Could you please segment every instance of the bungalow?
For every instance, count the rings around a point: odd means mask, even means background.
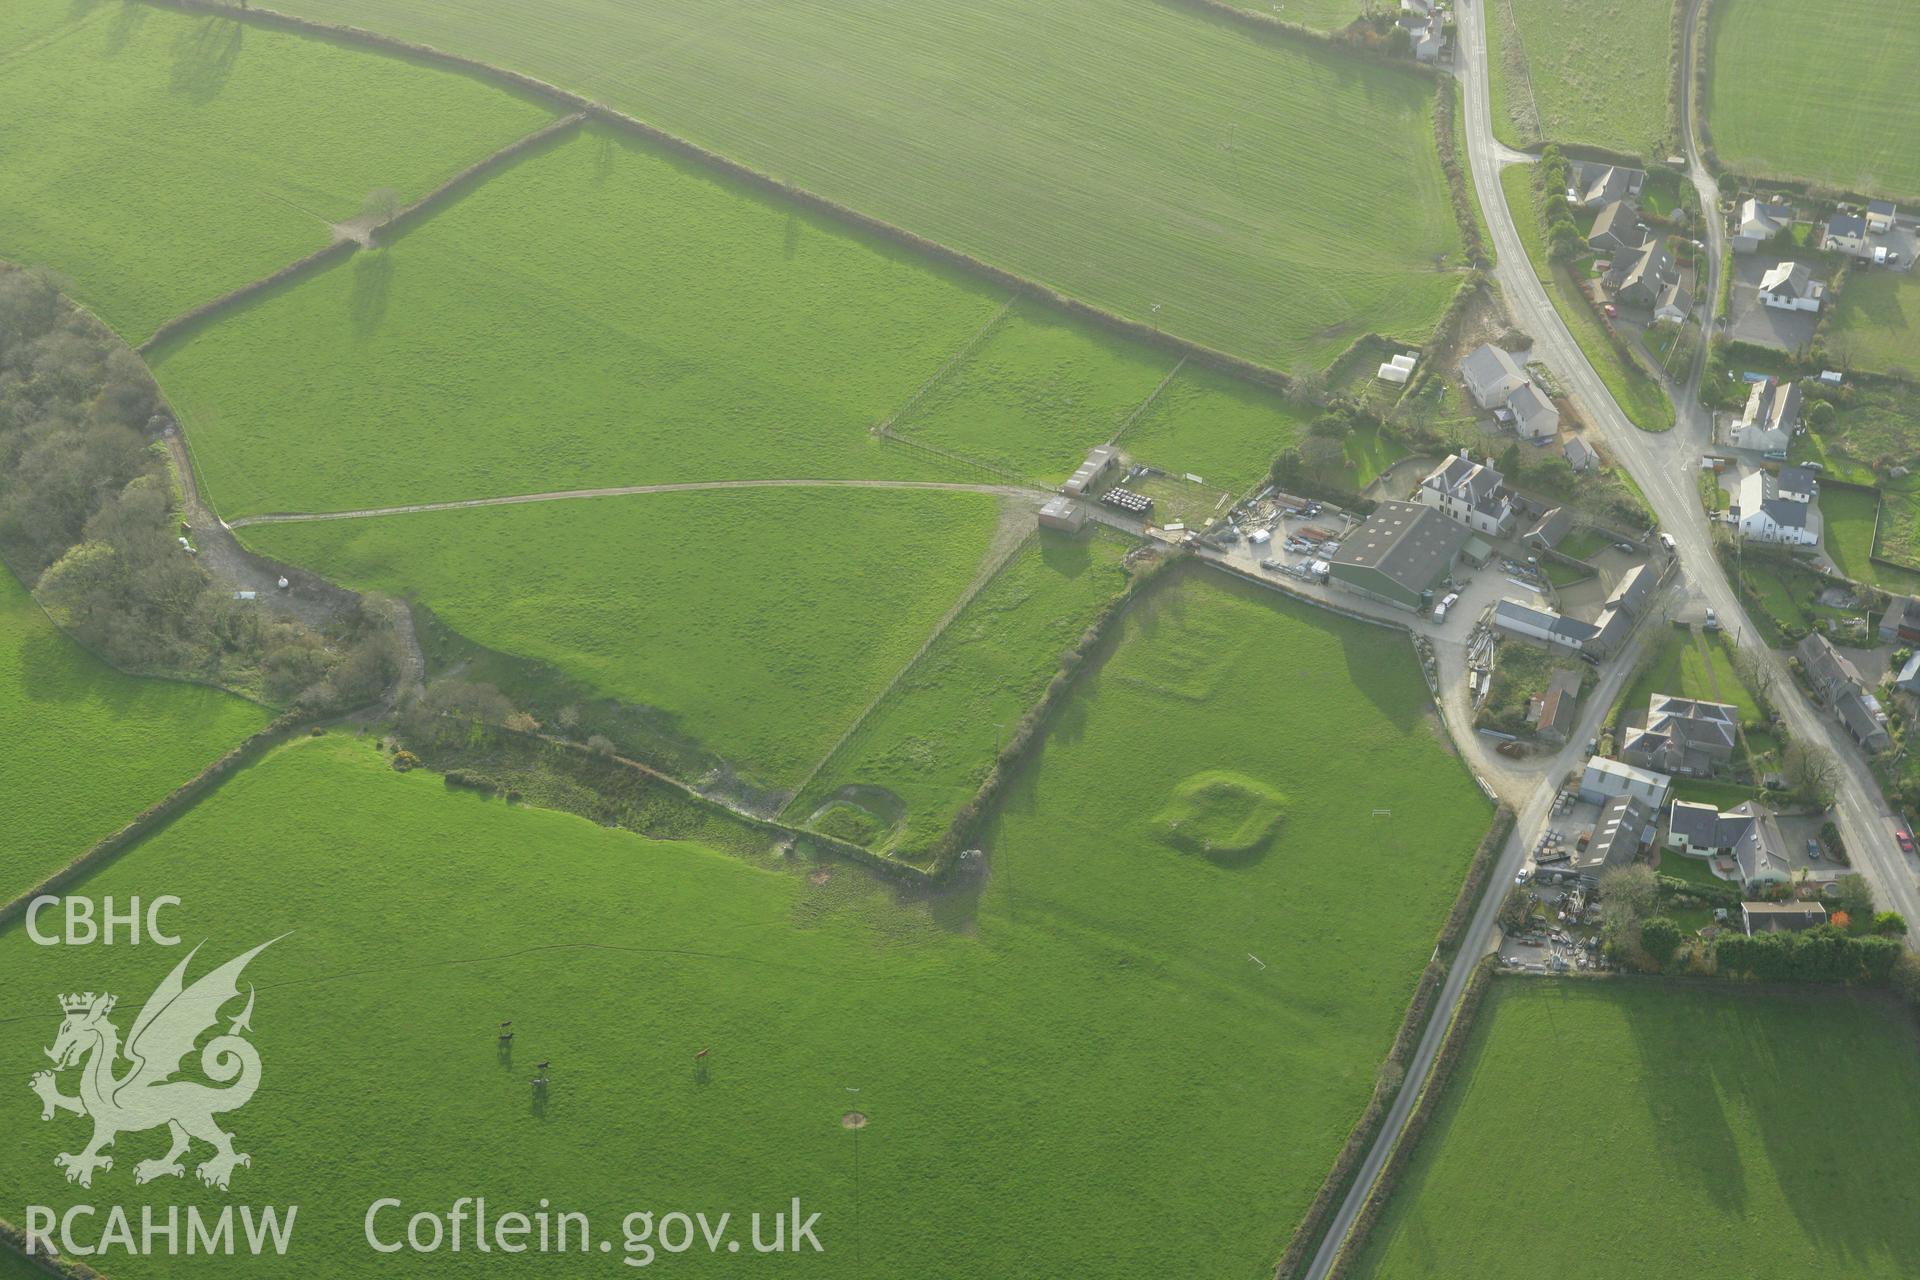
[[[1881,640],[1888,643],[1920,644],[1920,599],[1904,596],[1891,597],[1889,604],[1878,625],[1878,633]]]
[[[1509,352],[1491,344],[1483,344],[1462,360],[1461,371],[1464,384],[1476,405],[1483,410],[1491,410],[1505,405],[1509,396],[1529,382],[1528,376],[1519,361]]]
[[[1592,470],[1599,464],[1599,456],[1596,451],[1578,436],[1570,436],[1563,448],[1563,453],[1574,472],[1584,472]]]
[[[1897,216],[1896,206],[1891,202],[1880,200],[1869,201],[1866,207],[1866,229],[1873,234],[1884,234],[1892,230]]]
[[[1734,446],[1784,458],[1797,427],[1803,396],[1798,384],[1771,376],[1752,385],[1744,412],[1731,432]]]
[[[1810,502],[1781,495],[1776,477],[1761,471],[1753,471],[1743,477],[1736,501],[1730,506],[1729,517],[1736,525],[1742,539],[1788,545],[1815,545],[1818,541],[1818,532]]]
[[[1741,905],[1743,926],[1747,934],[1799,931],[1825,924],[1829,920],[1825,905],[1817,902],[1763,902],[1743,901]]]
[[[1655,304],[1654,317],[1656,323],[1683,324],[1693,309],[1693,301],[1690,294],[1676,281],[1661,292]]]
[[[1642,769],[1606,757],[1594,756],[1588,761],[1579,788],[1579,798],[1586,803],[1601,804],[1617,796],[1633,796],[1656,810],[1664,803],[1671,784],[1671,778],[1663,774]]]
[[[1512,416],[1515,431],[1520,437],[1530,440],[1547,439],[1557,434],[1560,415],[1550,399],[1530,381],[1517,389],[1507,398],[1506,407]]]
[[[1689,776],[1710,776],[1732,760],[1737,740],[1739,719],[1736,706],[1656,693],[1650,697],[1645,726],[1626,730],[1619,749],[1622,760],[1635,765]]]
[[[1786,846],[1773,813],[1749,799],[1723,813],[1711,805],[1676,800],[1671,807],[1666,846],[1683,854],[1708,859],[1716,871],[1749,887],[1784,883],[1790,875]]]
[[[1548,550],[1555,548],[1571,531],[1573,526],[1573,514],[1564,507],[1553,507],[1546,512],[1523,534],[1523,540],[1535,549]]]
[[[1859,215],[1835,212],[1824,225],[1820,246],[1823,251],[1844,253],[1856,257],[1867,257],[1872,254],[1867,238],[1868,232],[1866,219]]]
[[[1616,257],[1605,278],[1605,282],[1618,302],[1623,305],[1651,308],[1657,304],[1661,293],[1675,278],[1675,263],[1659,239],[1650,240],[1637,251]]]
[[[1781,309],[1818,311],[1824,297],[1825,287],[1824,282],[1813,279],[1809,270],[1803,263],[1782,262],[1777,264],[1764,275],[1758,287],[1759,300],[1765,305]]]
[[[1733,252],[1743,254],[1754,252],[1782,231],[1789,229],[1793,224],[1795,212],[1792,206],[1775,202],[1764,203],[1754,198],[1749,198],[1740,205],[1735,230],[1731,240]]]
[[[1647,227],[1638,221],[1636,210],[1624,200],[1614,200],[1604,207],[1594,221],[1587,240],[1588,246],[1595,251],[1605,253],[1621,253],[1638,250],[1646,241],[1649,235]]]
[[[1501,473],[1488,465],[1473,462],[1463,449],[1458,455],[1450,456],[1425,478],[1417,496],[1421,503],[1478,532],[1497,537],[1507,535],[1514,522],[1514,512]]]
[[[1639,197],[1647,176],[1644,171],[1596,162],[1577,161],[1570,165],[1568,199],[1570,203],[1584,208],[1601,209],[1614,202]]]

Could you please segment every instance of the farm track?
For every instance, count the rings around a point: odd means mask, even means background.
[[[622,496],[698,491],[779,487],[814,488],[853,488],[981,493],[1006,498],[1030,498],[1051,492],[1037,487],[1002,484],[932,481],[897,481],[862,479],[823,479],[767,478],[694,482],[684,482],[558,491],[331,512],[303,513],[271,513],[239,517],[225,525],[230,529],[258,525],[372,518],[485,507]]]

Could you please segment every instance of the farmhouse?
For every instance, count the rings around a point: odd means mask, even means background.
[[[1802,396],[1798,383],[1769,377],[1752,385],[1743,414],[1732,431],[1732,443],[1737,447],[1784,458],[1798,425]]]
[[[1748,198],[1740,205],[1731,245],[1734,252],[1744,254],[1753,253],[1776,235],[1792,226],[1796,212],[1791,205],[1774,202],[1764,203],[1754,198]]]
[[[1738,736],[1738,710],[1735,706],[1655,693],[1650,699],[1645,725],[1625,731],[1620,750],[1621,758],[1631,764],[1689,776],[1709,776],[1732,760]]]
[[[1657,304],[1661,293],[1675,278],[1675,262],[1657,237],[1636,251],[1616,257],[1605,278],[1605,282],[1618,302],[1624,305],[1651,308]]]
[[[1563,454],[1574,471],[1583,472],[1594,469],[1599,464],[1599,456],[1596,451],[1578,436],[1570,436],[1563,448]]]
[[[1656,810],[1664,803],[1671,784],[1671,778],[1661,773],[1641,769],[1606,757],[1594,756],[1588,761],[1579,788],[1579,798],[1587,803],[1602,804],[1617,796],[1633,796]]]
[[[1677,281],[1670,284],[1661,292],[1655,304],[1654,317],[1656,323],[1683,324],[1693,309],[1693,298]]]
[[[1872,234],[1884,234],[1892,230],[1897,214],[1896,206],[1892,202],[1881,200],[1874,200],[1867,203],[1865,221],[1868,232]]]
[[[1577,161],[1570,166],[1568,201],[1583,208],[1601,209],[1613,202],[1637,198],[1641,192],[1647,176],[1644,171],[1597,162]]]
[[[1437,61],[1441,51],[1444,32],[1441,16],[1436,7],[1411,9],[1397,21],[1399,28],[1407,33],[1411,49],[1416,59],[1421,62]]]
[[[1799,931],[1827,923],[1828,914],[1823,904],[1816,902],[1765,902],[1743,901],[1741,905],[1743,926],[1747,934]]]
[[[1819,699],[1832,708],[1863,748],[1876,754],[1891,747],[1891,739],[1885,724],[1885,713],[1877,699],[1869,692],[1858,668],[1836,649],[1825,636],[1816,631],[1802,639],[1795,650],[1803,674]]]
[[[1550,400],[1530,381],[1512,393],[1505,406],[1512,415],[1515,432],[1524,439],[1535,440],[1549,438],[1558,433],[1559,413]]]
[[[1789,545],[1813,545],[1819,541],[1810,502],[1806,498],[1783,495],[1777,477],[1762,471],[1752,471],[1742,478],[1735,502],[1729,507],[1729,517],[1736,525],[1741,537],[1748,540]]]
[[[1616,253],[1637,250],[1647,241],[1649,233],[1645,225],[1639,222],[1635,209],[1623,200],[1614,200],[1606,205],[1595,219],[1588,237],[1588,246],[1597,252]]]
[[[1100,446],[1091,450],[1084,461],[1072,474],[1062,487],[1062,491],[1071,498],[1084,496],[1094,489],[1109,470],[1115,466],[1117,459],[1116,451],[1109,446]]]
[[[1749,799],[1723,813],[1711,805],[1676,800],[1671,809],[1666,846],[1681,853],[1710,860],[1717,872],[1749,886],[1784,883],[1789,874],[1786,846],[1773,814]]]
[[[1458,455],[1450,456],[1425,478],[1419,491],[1419,502],[1478,532],[1493,536],[1503,536],[1511,529],[1515,517],[1501,473],[1489,465],[1472,462],[1464,448]]]
[[[1895,596],[1890,599],[1888,606],[1878,625],[1878,636],[1883,642],[1913,644],[1920,643],[1920,599],[1906,596]]]
[[[1070,500],[1063,496],[1056,496],[1043,505],[1038,514],[1038,524],[1042,527],[1073,533],[1079,532],[1087,522],[1088,512],[1084,505]]]
[[[1468,535],[1464,529],[1428,507],[1402,502],[1383,502],[1360,528],[1348,536],[1329,563],[1331,582],[1359,595],[1410,610],[1418,610],[1431,598],[1435,588],[1449,577]]]
[[[1493,624],[1496,629],[1507,634],[1575,652],[1585,649],[1600,633],[1595,625],[1566,617],[1550,609],[1533,605],[1508,597],[1499,601],[1494,610]]]
[[[1812,278],[1811,273],[1803,263],[1781,262],[1769,270],[1762,278],[1758,287],[1758,299],[1766,306],[1790,310],[1818,311],[1824,297],[1825,283]]]
[[[1868,257],[1871,253],[1867,238],[1868,232],[1865,217],[1853,214],[1837,212],[1828,219],[1823,228],[1820,248],[1824,251],[1842,253],[1857,257]]]
[[[1461,369],[1463,381],[1472,399],[1481,409],[1490,410],[1503,406],[1512,393],[1528,383],[1528,375],[1511,353],[1491,344],[1482,344],[1462,360]]]

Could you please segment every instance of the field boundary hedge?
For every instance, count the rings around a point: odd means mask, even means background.
[[[1385,46],[1352,38],[1347,33],[1364,20],[1359,13],[1347,27],[1331,32],[1321,31],[1219,0],[1162,0],[1166,4],[1187,8],[1268,39],[1318,45],[1325,49],[1435,80],[1443,78],[1437,67],[1414,59],[1409,45],[1393,36]]]
[[[263,277],[259,277],[164,322],[148,337],[133,348],[143,357],[164,343],[220,317],[248,300],[307,275],[338,260],[351,257],[360,245],[350,237],[335,240]]]
[[[357,26],[321,22],[263,7],[240,8],[221,0],[145,0],[149,3],[350,43],[458,70],[503,87],[583,112],[596,121],[644,139],[661,148],[756,189],[797,204],[890,243],[902,246],[964,273],[1035,299],[1057,310],[1149,346],[1186,355],[1200,363],[1282,393],[1292,393],[1295,381],[1285,372],[1164,331],[1054,290],[1046,285],[783,180],[593,100],[539,79],[427,45],[402,40]],[[1231,14],[1261,25],[1267,20],[1220,6]],[[1170,0],[1209,6],[1218,0]],[[1363,53],[1360,47],[1341,43],[1342,51]]]
[[[309,711],[288,711],[235,746],[116,831],[103,838],[59,870],[0,907],[0,930],[23,917],[33,898],[57,893],[170,823],[241,768],[256,761],[316,718]]]
[[[1328,1280],[1343,1280],[1351,1274],[1378,1219],[1403,1176],[1447,1088],[1497,970],[1491,956],[1480,959],[1463,992],[1418,1099],[1395,1146],[1342,1245],[1328,1274]]]
[[[368,238],[377,246],[382,246],[405,234],[413,224],[430,215],[442,204],[464,193],[507,163],[533,149],[578,130],[587,120],[586,112],[578,111],[560,118],[498,149],[455,174],[437,187],[370,229]]]
[[[878,423],[874,429],[876,436],[891,433],[901,421],[908,419],[924,398],[971,358],[981,345],[997,331],[1011,314],[1019,296],[1016,292],[1009,296],[988,320],[964,343],[949,356],[899,407]]]
[[[1490,266],[1475,199],[1462,168],[1455,138],[1455,129],[1460,97],[1458,88],[1449,77],[1441,82],[1436,93],[1433,115],[1436,148],[1448,185],[1452,205],[1462,239],[1463,249],[1473,269],[1484,270]],[[1434,345],[1438,345],[1439,330],[1437,328]]]
[[[104,1280],[103,1275],[84,1264],[68,1260],[58,1254],[28,1253],[26,1247],[26,1232],[6,1219],[0,1219],[0,1248],[18,1256],[30,1267],[61,1280]]]
[[[1378,1140],[1399,1083],[1389,1084],[1383,1074],[1312,1203],[1293,1234],[1275,1270],[1276,1280],[1286,1280],[1300,1273],[1318,1250],[1332,1217],[1349,1193],[1365,1156]],[[1513,828],[1517,814],[1501,802],[1475,854],[1454,905],[1439,933],[1435,953],[1451,950],[1479,900],[1500,849]],[[1444,981],[1448,967],[1436,958],[1427,965],[1382,1068],[1398,1066],[1403,1072],[1434,1014],[1433,1003]],[[1463,997],[1463,1006],[1480,976],[1476,973]]]

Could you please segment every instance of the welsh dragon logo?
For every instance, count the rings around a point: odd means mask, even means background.
[[[117,997],[89,992],[60,998],[64,1017],[54,1044],[46,1053],[55,1065],[32,1076],[29,1087],[41,1098],[43,1122],[62,1110],[93,1118],[94,1136],[80,1154],[59,1153],[54,1160],[69,1181],[90,1188],[95,1170],[112,1170],[112,1157],[101,1153],[122,1133],[167,1126],[172,1144],[163,1157],[139,1161],[134,1170],[136,1184],[185,1173],[181,1160],[195,1139],[212,1146],[214,1154],[195,1168],[201,1182],[226,1190],[235,1167],[252,1163],[248,1155],[234,1150],[233,1135],[220,1128],[214,1117],[241,1108],[255,1095],[261,1076],[260,1057],[243,1033],[249,1031],[255,996],[249,985],[245,1009],[200,1049],[200,1072],[222,1088],[176,1077],[201,1035],[218,1024],[221,1008],[239,996],[238,979],[247,964],[277,938],[250,950],[186,986],[184,975],[198,947],[177,965],[143,1005],[122,1047],[118,1028],[109,1019]],[[56,1073],[80,1066],[78,1097],[60,1094]],[[131,1064],[123,1073],[115,1074],[121,1057]]]

